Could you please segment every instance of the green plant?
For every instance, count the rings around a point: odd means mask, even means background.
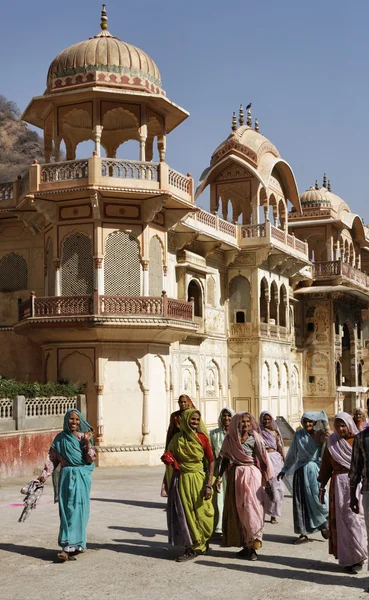
[[[28,398],[57,396],[68,397],[75,396],[83,392],[86,384],[74,384],[66,380],[59,382],[49,382],[44,384],[37,382],[19,382],[13,379],[8,379],[4,377],[0,376],[0,398],[8,398],[13,399],[19,395],[22,395]]]

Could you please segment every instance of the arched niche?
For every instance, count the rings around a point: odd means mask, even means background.
[[[250,284],[248,280],[240,274],[239,276],[234,277],[230,283],[230,289],[229,293],[230,303],[230,321],[233,323],[251,322],[251,301]]]
[[[138,242],[134,235],[130,233],[122,231],[116,231],[108,236],[105,243],[104,266],[104,289],[105,295],[120,296],[141,296],[141,275],[140,250]]]
[[[268,323],[269,318],[268,317],[269,290],[267,281],[265,277],[263,277],[260,283],[260,297],[259,301],[260,307],[260,323]]]
[[[271,285],[270,292],[270,321],[275,323],[272,324],[277,324],[278,320],[278,287],[275,281],[273,281]]]
[[[287,321],[287,308],[288,310],[287,293],[286,288],[284,284],[282,284],[280,288],[279,303],[279,325],[283,327],[286,327]]]
[[[65,237],[62,244],[61,263],[61,274],[62,296],[71,296],[90,295],[93,291],[93,266],[92,245],[90,237],[83,233],[79,232],[75,232]]]
[[[192,278],[188,286],[187,297],[188,295],[188,301],[194,300],[194,317],[203,317],[203,309],[202,290],[199,282]]]
[[[150,241],[149,246],[149,296],[160,296],[163,290],[163,250],[161,242],[157,236],[153,236]]]

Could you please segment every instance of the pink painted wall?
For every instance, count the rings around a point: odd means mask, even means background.
[[[49,431],[27,432],[17,432],[4,434],[0,434],[0,478],[23,476],[32,478],[31,477],[38,474],[44,465],[47,454],[52,441],[58,432],[58,429]]]

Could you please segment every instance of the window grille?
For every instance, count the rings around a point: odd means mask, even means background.
[[[163,288],[163,278],[162,255],[162,248],[159,240],[157,237],[153,237],[150,241],[149,250],[149,295],[155,297],[161,295]]]
[[[210,276],[207,280],[207,304],[210,306],[214,307],[215,305],[215,280],[213,276]]]
[[[141,296],[141,269],[138,242],[134,236],[125,232],[119,231],[109,236],[106,241],[105,245],[104,268],[104,289],[105,295],[137,296]]]
[[[77,407],[77,401],[76,397],[53,397],[49,398],[26,398],[25,405],[26,418],[41,417],[51,417],[64,416],[67,410]]]
[[[14,253],[10,253],[4,257],[0,262],[0,292],[7,292],[19,290],[24,290],[28,289],[28,270],[26,261],[23,257]]]
[[[86,235],[81,233],[76,233],[67,237],[63,244],[61,267],[62,269],[62,296],[69,296],[88,295],[93,293],[93,266],[92,247],[90,238]]]

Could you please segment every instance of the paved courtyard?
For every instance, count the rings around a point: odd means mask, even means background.
[[[222,598],[264,600],[299,599],[303,598],[352,599],[369,597],[363,590],[369,583],[366,567],[360,575],[348,576],[342,573],[333,558],[328,556],[327,543],[318,535],[313,535],[314,542],[297,547],[290,544],[295,538],[293,531],[291,498],[286,498],[283,517],[278,525],[266,524],[265,540],[258,562],[251,563],[235,557],[236,549],[224,549],[212,542],[209,555],[184,564],[175,563],[173,559],[179,552],[179,548],[167,547],[165,499],[160,498],[159,493],[163,470],[160,466],[136,468],[95,469],[93,482],[88,552],[75,561],[63,564],[54,562],[57,546],[58,522],[57,508],[53,503],[52,486],[49,480],[39,507],[24,524],[17,523],[21,510],[19,489],[26,481],[17,479],[0,481],[0,598],[6,600],[25,600],[29,598],[40,600],[62,600],[72,598],[95,600],[148,599],[152,600],[197,598],[196,600]]]

